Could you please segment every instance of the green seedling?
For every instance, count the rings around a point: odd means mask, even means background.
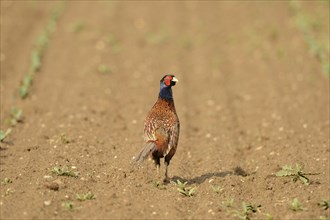
[[[210,60],[210,66],[214,69],[219,69],[221,67],[222,63],[222,58],[218,55],[214,57]]]
[[[30,88],[32,84],[34,74],[30,72],[29,73],[25,75],[23,79],[20,87],[19,90],[20,97],[23,99],[26,98],[29,93]]]
[[[322,200],[322,201],[318,203],[318,206],[322,208],[324,210],[330,209],[329,208],[330,204],[330,200]]]
[[[302,207],[302,205],[298,200],[297,198],[294,198],[292,202],[290,204],[290,209],[294,211],[302,211],[307,210],[306,208]]]
[[[74,22],[73,24],[71,24],[70,28],[70,32],[76,33],[80,32],[86,28],[86,24],[84,22],[80,21],[78,21]]]
[[[76,195],[76,199],[80,201],[91,200],[96,199],[96,196],[91,192],[89,192],[85,194],[78,194]]]
[[[116,54],[120,52],[122,48],[121,44],[118,38],[117,39],[114,35],[110,34],[109,35],[104,38],[106,39],[104,39],[107,44],[111,47],[111,51]]]
[[[62,133],[60,137],[62,144],[66,144],[70,143],[69,139],[67,138],[66,134]]]
[[[161,190],[165,190],[166,188],[164,184],[159,181],[155,181],[154,183],[153,181],[153,185],[157,188]]]
[[[16,108],[12,108],[10,116],[9,123],[11,126],[15,126],[17,123],[22,122],[23,115],[23,111],[20,109]]]
[[[227,200],[222,202],[223,206],[227,208],[233,207],[234,201],[234,199],[232,198],[228,199]]]
[[[266,213],[264,214],[266,219],[269,220],[273,220],[273,216],[269,213]]]
[[[297,27],[300,31],[305,41],[309,48],[311,53],[320,63],[322,72],[328,76],[330,75],[330,71],[329,56],[327,55],[329,52],[329,46],[328,42],[321,44],[320,37],[316,37],[315,33],[322,27],[321,23],[321,19],[318,20],[314,18],[303,12],[302,8],[299,3],[299,1],[290,1],[290,5],[289,5],[291,10],[294,15],[294,17]]]
[[[219,186],[211,186],[214,192],[218,194],[224,190],[224,189]]]
[[[28,73],[25,75],[23,79],[20,87],[19,90],[20,97],[23,99],[27,97],[28,95],[33,82],[34,76],[40,69],[42,64],[41,60],[43,52],[44,52],[44,42],[42,42],[46,40],[41,40],[39,39],[46,37],[44,36],[39,36],[37,43],[37,48],[33,49],[32,53],[31,54],[31,61]],[[39,46],[39,42],[43,44]]]
[[[276,53],[278,58],[283,58],[286,54],[285,50],[282,48],[277,48]]]
[[[109,46],[115,45],[119,43],[119,41],[114,35],[110,34],[109,35],[105,37],[105,42],[109,45],[111,45]]]
[[[37,44],[39,48],[39,50],[43,51],[46,47],[48,44],[49,39],[48,36],[47,32],[44,30],[39,36],[37,40]]]
[[[184,182],[183,184],[180,180],[177,180],[177,183],[176,183],[178,187],[177,189],[181,195],[187,196],[190,197],[194,195],[196,191],[196,187],[188,187],[186,186],[188,182]]]
[[[99,72],[105,74],[106,73],[110,73],[111,71],[111,69],[105,64],[100,64],[97,69],[98,71]]]
[[[53,33],[56,29],[57,25],[57,23],[64,9],[65,4],[61,2],[61,3],[56,6],[53,10],[50,18],[48,23],[46,27],[46,29],[49,33],[49,34]]]
[[[183,48],[186,50],[191,50],[193,47],[194,46],[192,38],[189,36],[185,36],[187,37],[182,37],[184,38],[179,39],[178,44]]]
[[[62,203],[62,207],[67,210],[73,210],[74,209],[74,205],[73,202],[69,201],[66,201]]]
[[[114,45],[111,47],[111,51],[115,54],[118,54],[122,49],[122,48],[121,44],[117,43],[119,44]]]
[[[163,44],[167,42],[169,38],[167,31],[164,29],[162,29],[155,32],[150,32],[146,34],[145,39],[148,44],[154,45],[158,45]]]
[[[61,167],[63,168],[56,166],[51,169],[52,174],[53,173],[54,173],[59,176],[66,176],[73,177],[77,177],[79,176],[79,172],[74,172],[76,171],[69,170],[67,166]]]
[[[11,128],[9,128],[5,131],[0,130],[0,140],[2,143],[5,139],[11,132],[12,131]]]
[[[22,81],[21,85],[19,89],[19,94],[22,99],[26,98],[28,95],[30,91],[30,87],[32,86],[33,79],[35,74],[41,69],[42,65],[42,58],[46,47],[49,42],[49,39],[52,33],[56,30],[57,22],[63,10],[64,5],[62,4],[61,4],[55,8],[52,12],[51,16],[46,26],[37,39],[35,46],[31,53],[31,59],[29,68],[28,72],[24,77]]]
[[[310,182],[309,178],[305,177],[308,175],[318,175],[318,173],[305,173],[303,170],[304,167],[302,165],[296,164],[295,166],[285,165],[281,168],[283,169],[279,171],[276,173],[276,176],[283,177],[291,176],[293,181],[295,182],[299,179],[300,180],[306,185],[308,185]]]
[[[36,72],[40,70],[41,66],[41,61],[43,50],[34,49],[32,52],[31,57],[31,70],[34,72]]]
[[[56,6],[52,12],[51,19],[52,20],[57,22],[59,19],[64,9],[65,4],[62,2]]]
[[[13,182],[11,179],[6,177],[6,179],[5,177],[3,181],[1,181],[1,184],[5,185],[9,184]]]
[[[248,220],[252,219],[252,217],[253,213],[257,212],[261,205],[256,206],[248,203],[242,202],[242,210],[233,210],[229,211],[229,214],[236,218],[244,220]]]
[[[50,20],[47,25],[45,29],[49,35],[50,34],[51,34],[56,31],[57,21],[55,20]]]

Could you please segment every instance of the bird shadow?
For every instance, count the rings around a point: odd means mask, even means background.
[[[223,178],[227,176],[246,176],[250,175],[250,174],[240,167],[236,167],[232,170],[219,172],[210,172],[188,179],[190,178],[179,177],[181,176],[175,176],[171,178],[171,181],[177,182],[178,179],[181,182],[186,182],[189,184],[201,184],[207,180],[212,178],[214,177],[218,177]]]

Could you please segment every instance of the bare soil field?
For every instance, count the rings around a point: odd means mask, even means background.
[[[329,219],[330,179],[329,112],[329,1],[212,1],[208,2],[188,1],[72,1],[68,2],[50,1],[1,1],[1,132],[10,131],[0,144],[0,219]],[[143,125],[145,116],[156,100],[159,92],[159,81],[164,74],[173,74],[180,80],[173,89],[175,103],[181,126],[178,149],[169,166],[170,183],[164,184],[158,181],[156,169],[151,161],[147,161],[141,166],[132,165],[132,159],[143,148]],[[30,54],[47,39],[47,44],[35,56]],[[24,99],[18,91],[27,83],[28,93]],[[32,83],[23,80],[32,68],[34,72],[28,76],[33,79]],[[286,165],[297,170],[278,173]]]

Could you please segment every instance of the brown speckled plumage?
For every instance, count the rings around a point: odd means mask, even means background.
[[[165,75],[160,82],[160,93],[158,99],[147,115],[144,126],[144,138],[146,142],[146,145],[139,155],[136,157],[136,161],[141,162],[145,159],[150,155],[155,162],[158,169],[160,165],[160,158],[165,158],[165,177],[164,181],[167,181],[167,168],[170,162],[176,151],[179,137],[179,133],[180,127],[179,121],[174,104],[171,87],[174,86],[177,80],[173,75]]]

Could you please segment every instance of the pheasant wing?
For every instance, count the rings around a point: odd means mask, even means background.
[[[169,142],[167,151],[169,152],[173,147],[176,152],[176,148],[178,143],[180,127],[180,123],[178,122],[174,124],[169,130]]]

